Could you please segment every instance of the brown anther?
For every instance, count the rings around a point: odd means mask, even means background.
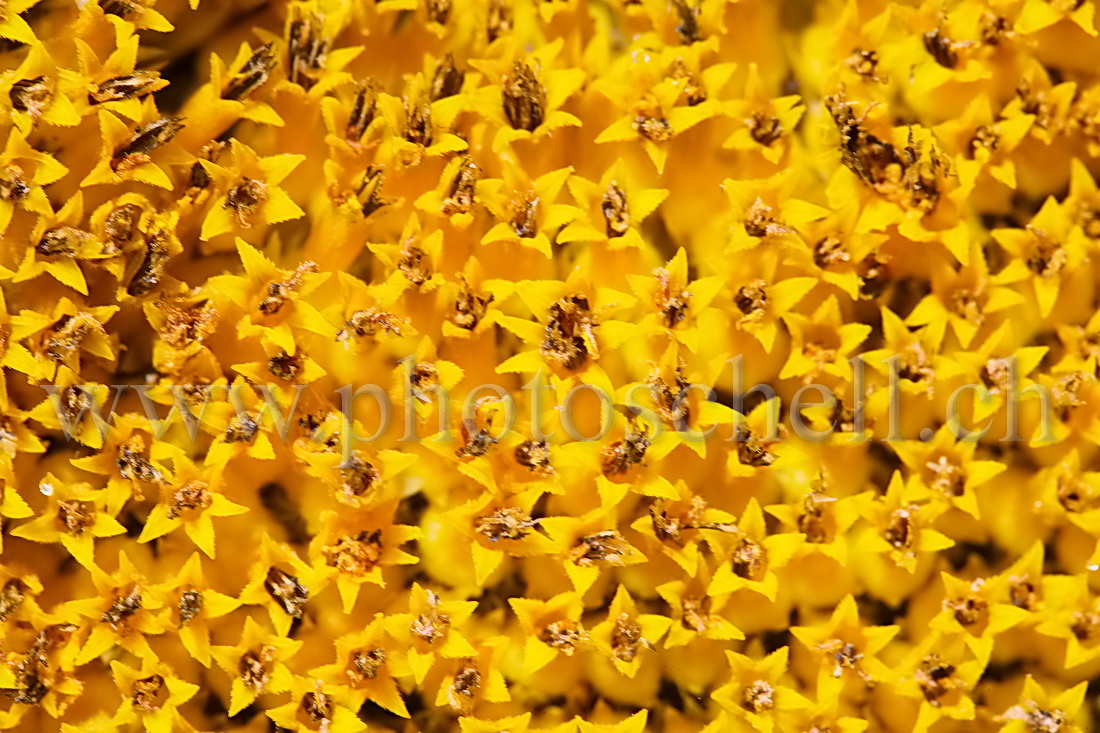
[[[934,376],[932,365],[919,341],[914,341],[906,346],[901,352],[897,363],[898,367],[898,376],[902,379],[914,382],[928,381],[929,385]]]
[[[681,87],[680,101],[689,106],[695,106],[707,100],[708,96],[706,89],[701,85],[695,76],[688,69],[681,58],[677,57],[670,66],[667,74],[668,78],[678,81]]]
[[[380,647],[372,649],[360,649],[353,652],[345,673],[351,684],[357,686],[368,680],[373,680],[379,675],[387,659],[386,651]]]
[[[393,314],[370,308],[353,312],[346,321],[347,328],[338,334],[338,340],[344,340],[349,336],[349,331],[360,337],[374,338],[380,333],[397,336],[401,335],[401,329],[407,322]]]
[[[772,235],[787,234],[793,231],[780,223],[775,217],[773,208],[767,204],[762,199],[757,198],[750,207],[745,216],[743,224],[746,233],[750,236],[762,239]]]
[[[373,83],[369,81],[364,81],[357,86],[348,121],[345,127],[345,139],[353,145],[358,146],[367,129],[375,118],[377,101],[377,95]]]
[[[309,598],[308,589],[303,586],[297,578],[276,567],[272,566],[268,571],[264,581],[264,588],[288,616],[296,618],[301,618],[303,614],[303,609]]]
[[[1033,240],[1027,260],[1027,267],[1034,273],[1040,277],[1048,279],[1061,273],[1068,261],[1068,255],[1064,247],[1050,237],[1047,233],[1029,226],[1028,230],[1033,234]]]
[[[741,464],[756,467],[766,467],[771,465],[777,457],[769,451],[763,440],[748,428],[742,425],[737,427],[738,456]]]
[[[963,626],[969,626],[978,625],[988,618],[988,602],[978,593],[983,584],[980,579],[972,584],[970,592],[963,596],[944,600],[943,607],[952,612],[956,620]]]
[[[278,312],[296,290],[301,286],[305,275],[318,272],[318,266],[313,261],[306,261],[301,263],[286,280],[269,283],[267,288],[266,295],[259,303],[257,307],[260,312],[266,315],[272,315]]]
[[[767,284],[764,280],[758,279],[749,284],[740,288],[734,297],[734,303],[743,314],[748,317],[765,312],[768,307]]]
[[[1040,588],[1027,576],[1012,576],[1009,580],[1009,596],[1013,605],[1024,610],[1035,610],[1040,602]]]
[[[491,293],[480,291],[475,291],[464,277],[460,276],[459,281],[460,289],[449,318],[457,327],[469,330],[474,330],[487,311],[489,304],[493,302],[494,297]]]
[[[770,147],[786,134],[778,118],[760,111],[755,111],[745,122],[753,139],[759,144],[765,147]]]
[[[922,37],[925,49],[940,66],[949,69],[955,69],[959,62],[957,50],[958,44],[949,40],[939,28],[932,31],[924,33]]]
[[[177,606],[178,622],[178,628],[184,627],[198,615],[203,610],[204,604],[204,599],[201,592],[195,589],[189,589],[181,593]]]
[[[330,695],[317,691],[304,693],[300,701],[299,710],[310,725],[320,725],[320,730],[328,730],[327,724],[333,717],[333,700]]]
[[[304,365],[303,357],[299,354],[291,355],[284,351],[280,352],[268,359],[268,370],[272,375],[278,379],[286,381],[292,381],[297,377]]]
[[[232,186],[227,192],[222,208],[231,210],[238,226],[246,229],[251,227],[256,210],[266,202],[270,197],[266,184],[258,180],[243,176],[239,184]]]
[[[623,566],[626,558],[633,550],[620,533],[615,530],[606,530],[579,538],[569,553],[569,559],[576,565],[580,567],[591,567],[599,563],[604,563],[611,566]]]
[[[516,446],[514,453],[517,463],[534,473],[545,475],[554,475],[556,472],[551,463],[551,455],[547,441],[534,441],[528,440]]]
[[[511,74],[506,77],[503,83],[502,103],[505,117],[513,129],[533,132],[544,122],[546,114],[546,93],[534,70],[524,62],[515,61]]]
[[[10,103],[15,110],[28,113],[32,119],[37,119],[52,102],[54,95],[54,86],[52,81],[43,76],[16,81],[12,86],[9,92]]]
[[[850,261],[851,257],[841,240],[830,235],[818,241],[813,248],[814,263],[821,269],[827,269]]]
[[[973,323],[980,324],[984,321],[984,316],[980,294],[966,288],[958,288],[951,293],[948,305],[950,312]]]
[[[775,706],[775,690],[768,682],[761,680],[756,680],[742,690],[741,704],[746,710],[758,714],[772,710]]]
[[[540,350],[543,357],[571,371],[582,367],[590,356],[599,359],[599,354],[594,349],[596,324],[586,295],[572,295],[559,300],[550,307],[549,316]]]
[[[433,141],[432,115],[430,100],[426,92],[421,92],[415,100],[406,95],[403,99],[403,104],[405,115],[405,130],[404,137],[409,142],[422,147],[429,147]]]
[[[477,428],[475,424],[464,421],[461,426],[462,444],[455,452],[456,457],[478,457],[483,456],[499,441],[491,433],[488,428]]]
[[[15,203],[22,201],[30,192],[30,188],[25,179],[25,174],[18,166],[8,165],[0,169],[0,201],[9,201]]]
[[[296,84],[307,90],[315,85],[323,73],[330,40],[323,35],[321,22],[315,15],[296,19],[290,23],[288,30],[287,49],[289,64],[288,77],[290,82]]]
[[[635,116],[632,126],[635,131],[643,137],[653,142],[665,142],[672,138],[674,132],[671,125],[667,119],[662,116],[652,116],[640,114]]]
[[[79,536],[94,525],[96,512],[94,503],[90,501],[74,500],[64,500],[58,502],[57,519],[67,533],[73,536]]]
[[[845,62],[848,67],[852,69],[855,73],[867,80],[879,82],[884,81],[877,75],[879,59],[877,52],[873,50],[857,49],[852,50],[852,53]]]
[[[817,650],[832,656],[834,660],[834,668],[832,674],[833,678],[838,678],[847,670],[854,670],[862,677],[866,678],[859,665],[863,657],[857,646],[850,642],[846,642],[840,639],[832,639],[818,646]]]
[[[108,215],[104,223],[104,234],[109,243],[116,249],[131,242],[138,231],[140,220],[144,212],[138,204],[124,204],[113,209]]]
[[[144,500],[144,488],[158,486],[164,482],[164,477],[161,471],[151,464],[142,454],[145,448],[144,441],[139,434],[124,443],[120,444],[117,451],[116,464],[121,477],[130,481],[133,486],[136,501]]]
[[[111,169],[119,174],[151,161],[151,153],[157,148],[170,142],[183,127],[182,118],[176,115],[170,115],[136,128],[130,139],[114,150],[110,162]]]
[[[511,218],[509,222],[517,237],[524,238],[534,238],[538,233],[538,211],[540,199],[534,191],[528,191],[511,202],[510,207]]]
[[[969,153],[971,158],[975,157],[978,150],[983,149],[991,153],[995,152],[998,148],[1000,143],[1000,135],[995,127],[988,125],[981,125],[975,131],[968,144]]]
[[[353,452],[346,462],[340,466],[341,488],[348,497],[363,497],[369,494],[374,487],[381,481],[381,473],[357,452]]]
[[[919,510],[917,506],[911,505],[905,508],[895,510],[890,516],[883,534],[884,539],[896,550],[903,550],[911,553],[914,545],[919,539],[919,530],[916,521]]]
[[[100,621],[109,625],[116,630],[120,629],[126,621],[142,608],[142,598],[140,588],[137,584],[133,584],[124,595],[117,591],[111,606],[101,614]]]
[[[476,164],[471,157],[467,156],[462,160],[455,177],[451,184],[447,197],[442,203],[440,209],[443,214],[447,216],[463,213],[472,213],[476,202],[476,185],[481,176],[481,170]]]
[[[673,283],[666,268],[656,268],[653,273],[658,285],[655,304],[666,328],[673,328],[683,322],[688,313],[688,299],[693,296]]]
[[[620,613],[615,622],[610,639],[610,645],[615,658],[625,663],[630,663],[635,659],[639,651],[650,643],[643,636],[643,631],[641,625],[627,613]]]
[[[465,80],[465,73],[457,68],[453,54],[448,52],[440,61],[434,72],[431,84],[431,99],[434,101],[458,95],[461,91]],[[452,0],[428,0],[432,4],[445,7],[449,11]]]
[[[337,568],[339,572],[356,577],[362,577],[376,567],[383,554],[382,535],[381,528],[370,532],[364,530],[356,536],[345,536],[340,538],[335,545],[324,547],[323,552],[328,566]]]
[[[455,675],[447,692],[449,704],[457,711],[469,711],[473,704],[473,699],[481,685],[481,674],[474,660],[466,660]]]
[[[623,236],[629,229],[631,222],[628,203],[626,195],[613,180],[608,186],[601,202],[601,210],[605,220],[606,233],[609,238],[617,238]]]
[[[691,383],[684,377],[683,370],[685,365],[681,360],[677,365],[675,371],[670,380],[664,379],[659,370],[654,370],[646,380],[657,408],[657,414],[667,423],[678,429],[685,428],[691,415],[688,400]]]
[[[272,42],[258,48],[246,62],[239,72],[235,74],[222,93],[222,98],[228,100],[242,100],[249,96],[267,81],[277,61]]]
[[[247,411],[244,415],[234,415],[229,421],[224,433],[224,441],[228,443],[251,443],[259,429],[259,425],[256,420],[256,415]]]
[[[503,540],[519,541],[528,535],[533,527],[537,526],[539,520],[533,519],[524,511],[515,507],[502,507],[490,513],[475,518],[475,531],[494,543]]]
[[[167,516],[171,519],[177,518],[187,512],[206,510],[211,504],[212,498],[207,485],[203,481],[192,480],[176,490],[172,495]]]
[[[131,74],[110,78],[98,84],[87,93],[88,104],[95,105],[124,100],[141,98],[164,86],[160,74],[154,71],[136,70]]]
[[[1074,635],[1079,641],[1086,642],[1095,641],[1100,635],[1100,614],[1094,611],[1083,612],[1079,611],[1074,611],[1071,615],[1070,624],[1070,628]]]
[[[432,273],[429,259],[427,255],[419,246],[414,238],[410,237],[403,245],[400,257],[397,264],[398,270],[412,283],[418,287],[422,285],[430,278]]]
[[[745,536],[741,536],[730,557],[731,568],[735,575],[746,580],[759,580],[765,571],[766,565],[766,552],[761,544]]]
[[[539,639],[547,645],[559,651],[567,656],[571,656],[578,651],[579,647],[586,639],[586,634],[577,621],[570,619],[561,619],[545,625],[539,635]]]
[[[1012,369],[1011,360],[999,357],[994,357],[989,359],[980,371],[980,376],[984,385],[992,391],[1005,391],[1008,386],[1009,379]]]
[[[239,677],[247,688],[257,693],[262,692],[269,681],[277,651],[275,647],[270,645],[262,645],[257,649],[251,650],[242,655],[238,663],[238,669]]]
[[[822,503],[819,499],[819,494],[809,493],[805,498],[802,512],[798,517],[797,524],[799,532],[805,535],[807,542],[817,544],[830,542],[830,531],[829,522],[822,507]]]
[[[0,590],[0,622],[5,622],[21,607],[25,598],[28,588],[24,582],[17,578],[10,578]]]
[[[672,4],[679,20],[675,30],[682,44],[689,45],[701,41],[703,37],[698,24],[698,18],[701,12],[701,7],[688,4],[687,0],[672,0]]]
[[[648,437],[645,433],[636,432],[629,430],[623,440],[614,442],[604,448],[601,454],[601,471],[606,477],[622,475],[641,463],[650,444]]]
[[[957,463],[946,456],[940,455],[937,459],[926,463],[926,470],[928,474],[927,480],[929,487],[949,497],[961,497],[965,492],[966,475],[964,469]]]
[[[35,251],[39,254],[45,256],[65,256],[70,257],[75,256],[84,245],[91,241],[93,237],[91,233],[69,226],[61,225],[46,231],[35,245]]]
[[[936,707],[941,705],[942,698],[952,691],[962,686],[962,682],[955,676],[956,670],[955,665],[942,661],[936,654],[931,654],[923,659],[914,675],[914,679],[918,684],[926,700],[932,705]]]
[[[709,596],[689,596],[683,598],[681,604],[681,625],[685,628],[700,633],[705,632],[710,626],[712,620],[710,611],[712,600]]]
[[[512,32],[512,9],[510,5],[505,4],[505,0],[489,0],[489,15],[485,22],[485,32],[491,43],[497,39]]]
[[[428,589],[427,594],[427,609],[418,615],[410,624],[410,630],[413,635],[422,641],[430,645],[442,638],[449,628],[451,622],[449,616],[439,610],[440,600],[437,594]]]
[[[160,709],[168,697],[168,691],[163,676],[155,674],[145,678],[136,680],[132,684],[131,705],[143,713],[154,713]]]

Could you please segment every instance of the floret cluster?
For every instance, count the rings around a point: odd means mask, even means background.
[[[1100,720],[1100,384],[1100,190],[1100,45],[1094,0],[0,0],[0,730],[559,731],[1037,731],[1095,730]]]

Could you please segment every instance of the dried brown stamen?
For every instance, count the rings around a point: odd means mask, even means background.
[[[382,557],[382,529],[377,529],[371,532],[364,530],[356,536],[345,536],[340,538],[335,545],[324,548],[323,552],[328,566],[335,567],[342,573],[358,577],[363,576],[374,568]]]
[[[742,692],[741,705],[747,710],[754,713],[762,713],[773,709],[775,705],[775,691],[770,684],[762,680],[756,680],[745,688]]]
[[[576,565],[582,567],[590,567],[602,562],[612,566],[621,566],[625,564],[625,559],[633,550],[620,533],[615,530],[606,530],[579,538],[569,553],[569,559]]]
[[[241,182],[231,187],[227,192],[222,207],[232,211],[239,228],[250,228],[253,222],[253,218],[258,208],[271,197],[265,184],[258,180],[247,177],[242,177]]]
[[[274,566],[269,569],[264,582],[265,589],[282,608],[286,614],[295,618],[302,618],[304,606],[309,599],[308,589],[301,584],[298,578],[287,573]]]
[[[596,324],[586,296],[575,295],[562,298],[551,306],[543,340],[539,351],[545,358],[558,363],[567,370],[577,370],[588,360],[590,346],[594,346]],[[592,353],[591,356],[598,359],[599,353]]]
[[[270,679],[271,668],[276,656],[277,649],[270,645],[262,645],[258,649],[249,651],[242,655],[238,664],[239,677],[246,687],[257,693],[262,692]]]
[[[550,623],[543,627],[539,637],[542,642],[568,656],[574,655],[587,636],[577,621],[570,619],[561,619]]]
[[[242,100],[249,96],[267,81],[276,63],[276,55],[273,49],[273,44],[269,43],[258,48],[228,84],[222,94],[222,98],[228,100]]]
[[[432,644],[443,637],[450,626],[450,617],[439,610],[440,599],[437,594],[430,590],[427,593],[427,609],[416,617],[410,624],[410,630],[414,636],[428,644]]]
[[[552,465],[549,447],[547,441],[524,441],[515,448],[515,459],[522,466],[535,473],[546,475],[554,475],[555,471]]]
[[[381,479],[381,473],[357,452],[353,452],[347,461],[340,468],[340,473],[343,491],[349,496],[361,497],[367,495]]]
[[[168,518],[173,519],[178,517],[187,512],[204,510],[210,506],[212,502],[211,494],[206,484],[197,480],[193,480],[180,487],[173,493],[168,510]]]
[[[144,713],[154,713],[160,709],[168,697],[168,693],[163,676],[156,674],[146,678],[135,680],[132,687],[131,705]]]
[[[193,589],[189,589],[181,593],[177,607],[178,619],[178,628],[182,628],[195,618],[202,610],[204,606],[204,599],[200,591]]]
[[[527,513],[516,507],[503,507],[492,512],[475,518],[475,531],[484,536],[491,542],[506,540],[519,541],[528,535],[533,527],[537,526],[539,520],[531,518]]]
[[[450,216],[461,213],[469,213],[473,211],[476,200],[476,185],[481,175],[481,170],[470,156],[463,159],[453,180],[447,197],[441,205],[441,212],[445,215]]]
[[[33,120],[38,118],[52,102],[54,94],[53,83],[43,75],[29,79],[23,79],[14,83],[9,92],[9,97],[13,108],[18,111],[27,112]]]
[[[435,101],[454,96],[460,93],[465,79],[465,73],[457,68],[452,54],[448,52],[441,60],[434,73],[431,85],[431,99]],[[445,5],[449,12],[451,0],[428,0],[439,5]]]
[[[58,509],[57,518],[68,534],[75,536],[79,536],[94,525],[96,512],[94,502],[78,500],[64,500],[58,502]]]
[[[502,100],[505,117],[513,129],[533,131],[543,123],[546,113],[546,94],[533,69],[525,63],[516,60],[511,74],[504,79]]]
[[[640,649],[649,644],[643,637],[641,625],[627,613],[621,613],[617,618],[610,637],[610,645],[615,658],[622,662],[629,663],[635,659]]]
[[[139,585],[134,584],[124,596],[117,593],[112,604],[101,616],[100,621],[109,625],[116,630],[120,629],[126,621],[142,608],[142,599]]]
[[[113,171],[121,173],[151,161],[150,154],[157,148],[171,141],[183,128],[182,117],[175,115],[169,115],[146,125],[138,127],[130,139],[114,150],[109,166]]]
[[[160,74],[153,71],[136,70],[131,74],[110,78],[100,83],[88,92],[87,96],[89,104],[95,105],[135,98],[141,98],[151,93],[162,86]]]
[[[601,203],[601,210],[605,219],[606,233],[609,238],[617,238],[623,236],[629,229],[631,220],[626,195],[613,180],[608,186]]]
[[[484,316],[488,308],[489,304],[493,302],[494,297],[491,293],[475,291],[464,277],[460,276],[459,281],[460,289],[451,314],[451,320],[456,326],[468,330],[473,330]]]

